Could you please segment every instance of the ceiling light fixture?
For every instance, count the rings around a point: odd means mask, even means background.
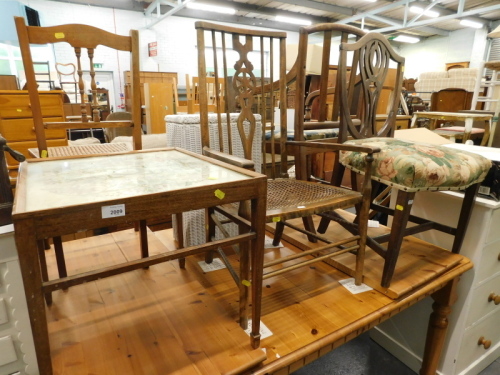
[[[283,22],[288,23],[299,25],[303,25],[307,26],[312,24],[312,22],[310,20],[295,18],[283,16],[278,16],[280,15],[276,16],[275,15],[275,20],[279,22]]]
[[[232,8],[211,5],[197,2],[190,2],[188,3],[187,3],[186,7],[190,9],[201,10],[225,14],[235,14],[236,10]]]
[[[377,0],[365,0],[365,2],[377,2]]]
[[[483,27],[483,24],[479,22],[469,20],[465,19],[463,19],[460,21],[460,25],[479,29]]]
[[[410,12],[417,14],[421,14],[434,18],[439,17],[440,13],[436,11],[430,10],[426,10],[418,6],[412,6],[409,8]]]
[[[392,39],[391,40],[399,42],[408,43],[417,43],[421,40],[419,38],[403,35],[398,35],[398,36]]]

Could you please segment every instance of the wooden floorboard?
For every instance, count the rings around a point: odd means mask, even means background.
[[[287,374],[317,358],[367,329],[365,322],[375,326],[383,317],[372,313],[393,305],[394,301],[386,295],[373,290],[354,295],[338,283],[349,276],[322,262],[264,280],[261,321],[274,333],[261,341],[261,350],[251,350],[249,338],[237,324],[238,310],[238,291],[227,269],[204,273],[198,264],[202,257],[194,256],[187,259],[186,269],[180,270],[177,261],[155,265],[146,270],[138,270],[55,292],[53,305],[47,309],[52,358],[55,374],[151,375],[160,374],[204,374],[208,375],[258,372],[260,361],[265,367],[281,361],[285,356],[296,356],[285,366],[272,373]],[[130,230],[64,243],[69,274],[121,262],[139,257],[138,234]],[[150,255],[174,249],[172,229],[149,234],[150,242]],[[284,248],[266,250],[266,260],[299,251],[296,247],[287,244]],[[411,240],[404,243],[406,250],[428,251],[430,244]],[[53,251],[49,249],[47,256],[50,277],[55,277],[57,271]],[[318,345],[305,354],[299,354],[305,346]],[[230,260],[237,266],[237,258],[233,255]]]

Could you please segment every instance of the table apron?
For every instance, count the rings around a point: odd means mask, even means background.
[[[188,193],[184,191],[138,197],[95,203],[55,210],[50,214],[39,212],[34,213],[31,217],[35,222],[37,240],[99,228],[103,228],[124,223],[133,223],[139,221],[197,209],[202,209],[237,202],[256,199],[261,200],[266,200],[265,189],[255,183],[233,184],[229,186],[219,187]],[[102,207],[119,204],[125,204],[125,216],[106,218],[102,218]],[[22,220],[14,215],[14,222]]]

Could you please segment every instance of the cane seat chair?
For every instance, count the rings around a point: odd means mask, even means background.
[[[370,178],[397,190],[394,209],[372,202],[371,209],[394,216],[389,234],[376,237],[367,237],[367,245],[384,258],[381,286],[386,288],[390,286],[402,242],[405,236],[431,229],[435,229],[455,236],[452,251],[458,253],[465,235],[475,196],[480,183],[486,175],[491,165],[489,160],[478,155],[430,144],[394,139],[395,122],[399,101],[404,59],[396,54],[385,37],[378,33],[370,33],[354,43],[341,43],[339,67],[340,118],[339,143],[377,147],[382,151],[374,154]],[[410,214],[415,195],[419,191],[465,190],[465,195],[457,227],[453,228],[421,218],[416,217]],[[381,128],[377,128],[375,119],[377,104],[390,64],[396,68],[396,85],[385,124]],[[345,167],[354,172],[351,178],[356,189],[356,174],[365,174],[366,163],[364,157],[357,151],[341,151],[334,171],[332,183],[338,186]],[[322,218],[318,231],[324,234],[330,221],[336,219],[335,215],[325,213]],[[352,102],[358,103],[357,118],[361,125],[354,124],[352,117]],[[417,225],[406,227],[409,221]],[[346,73],[350,64],[350,74]]]
[[[276,224],[273,244],[278,244],[286,226],[306,234],[312,241],[323,240],[327,245],[288,256],[281,256],[279,250],[266,255],[264,279],[349,251],[358,253],[355,281],[358,286],[362,281],[364,251],[371,184],[368,178],[363,193],[300,179],[288,178],[287,164],[286,83],[290,80],[285,73],[285,50],[286,34],[282,32],[256,31],[217,25],[205,22],[197,22],[199,69],[200,86],[204,88],[208,70],[213,70],[216,82],[222,78],[225,84],[224,92],[236,99],[237,113],[228,113],[228,106],[220,104],[228,102],[216,98],[217,109],[215,125],[209,119],[208,109],[209,99],[205,91],[200,91],[200,123],[203,154],[240,167],[254,169],[258,172],[263,170],[263,164],[272,164],[268,184],[266,222]],[[358,231],[347,238],[328,239],[316,234],[311,215],[341,208],[351,207],[357,204],[361,206]],[[245,231],[245,210],[249,209],[243,201],[235,211],[234,207],[218,207],[214,210],[221,213],[223,217],[237,220],[240,231]],[[293,149],[299,153],[302,148],[325,150],[352,149],[348,146],[336,144],[318,144],[293,141]],[[208,235],[213,237],[216,227],[225,232],[223,221],[209,211]],[[366,153],[368,166],[377,148],[355,146],[357,151]],[[248,257],[248,248],[240,246],[240,262],[245,262]],[[281,121],[276,123],[272,109],[278,101]],[[288,219],[303,218],[304,228],[290,224]],[[253,157],[254,147],[260,147],[261,158]],[[237,276],[233,270],[232,275],[241,287],[243,275]],[[240,148],[244,151],[242,157],[234,156],[235,150]],[[257,95],[259,99],[260,106],[255,105]],[[220,251],[223,260],[227,257]],[[207,260],[212,260],[209,253]],[[211,45],[206,46],[207,39]],[[368,167],[366,173],[371,173]]]
[[[85,129],[113,127],[119,127],[131,128],[134,141],[133,149],[138,150],[142,149],[141,108],[141,102],[139,86],[139,54],[138,33],[135,29],[130,31],[130,36],[121,36],[91,26],[76,24],[71,24],[47,27],[27,26],[23,17],[15,17],[15,21],[25,72],[39,156],[43,158],[51,157],[51,149],[48,150],[44,129]],[[30,44],[52,44],[64,42],[73,48],[76,61],[81,111],[81,115],[78,121],[44,122],[30,48]],[[122,51],[130,55],[132,91],[131,105],[132,119],[112,121],[101,121],[97,102],[95,72],[93,63],[95,54],[105,47],[113,49],[118,53]],[[115,152],[124,152],[123,148],[117,148],[116,144],[95,144],[91,148],[83,147],[62,146],[66,152],[61,153],[68,156],[87,155],[88,149],[93,154],[105,154]],[[66,277],[67,275],[61,238],[53,238],[59,276]],[[148,253],[146,234],[146,221],[139,221],[139,228],[141,235],[141,248],[142,256],[146,257]],[[45,257],[43,251],[46,246],[41,240],[39,244],[42,273],[44,281],[48,280],[47,268],[44,261]],[[84,62],[88,62],[91,80],[90,87],[86,88],[83,74]],[[91,103],[92,113],[87,113],[87,105],[84,101],[85,95],[89,89],[92,94],[93,102]],[[88,59],[83,58],[82,53],[86,48]],[[45,300],[50,304],[52,300],[48,293]],[[57,150],[59,155],[61,150]]]

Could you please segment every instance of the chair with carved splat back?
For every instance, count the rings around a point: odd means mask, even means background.
[[[300,179],[288,178],[286,108],[287,77],[285,73],[285,33],[242,29],[198,21],[195,26],[198,34],[199,81],[201,87],[206,87],[207,70],[212,70],[216,83],[220,80],[225,84],[224,93],[235,101],[236,113],[229,113],[227,101],[217,97],[215,102],[217,109],[214,114],[209,114],[209,98],[207,92],[200,90],[200,120],[202,151],[204,155],[241,167],[262,171],[264,165],[271,165],[268,183],[266,221],[276,223],[274,243],[278,244],[285,226],[305,233],[313,241],[321,240],[327,244],[314,249],[283,257],[279,251],[268,254],[264,279],[349,251],[357,251],[356,285],[362,282],[363,260],[371,183],[368,179],[363,193]],[[316,235],[311,216],[318,213],[356,205],[362,206],[358,230],[354,235],[338,239],[329,239]],[[237,222],[240,231],[245,231],[245,204],[240,204],[238,211],[233,207],[218,207],[214,210],[226,218],[222,220],[213,212],[209,212],[208,235],[214,236],[216,226],[223,235],[226,230],[224,223],[228,218]],[[349,145],[296,142],[293,147],[326,150],[355,150]],[[356,150],[365,153],[369,165],[376,148],[354,146]],[[248,261],[248,249],[240,245],[240,262]],[[281,120],[278,125],[273,114],[276,103],[280,104]],[[233,270],[232,274],[240,288],[244,288],[245,275],[237,276]],[[305,230],[288,222],[295,218],[302,218]],[[225,256],[221,249],[221,259],[226,260]],[[366,173],[371,173],[368,167]]]
[[[340,43],[339,80],[339,119],[340,123],[338,143],[378,147],[382,150],[374,155],[370,178],[377,182],[391,187],[397,191],[394,210],[373,202],[371,208],[393,216],[392,226],[389,234],[376,237],[367,237],[367,245],[385,259],[382,273],[381,286],[386,288],[390,286],[404,236],[410,235],[432,229],[439,230],[454,236],[452,251],[458,254],[465,235],[475,196],[481,182],[491,166],[491,161],[478,155],[440,146],[398,139],[394,139],[395,123],[399,101],[404,59],[396,54],[385,37],[378,33],[369,33],[355,43]],[[410,214],[415,195],[419,191],[444,191],[447,190],[466,190],[461,213],[455,228],[414,216]],[[396,85],[387,119],[382,127],[376,127],[376,108],[391,61],[397,73]],[[339,186],[345,167],[353,171],[351,181],[356,182],[356,174],[363,174],[367,165],[363,154],[356,151],[341,151],[334,172],[332,183]],[[336,214],[322,213],[323,218],[317,231],[324,234],[331,220],[337,221]],[[352,114],[352,106],[354,102],[359,104],[355,123]],[[315,30],[313,26],[310,31],[320,31],[324,34],[325,29]],[[407,226],[408,222],[414,222],[415,226]]]

